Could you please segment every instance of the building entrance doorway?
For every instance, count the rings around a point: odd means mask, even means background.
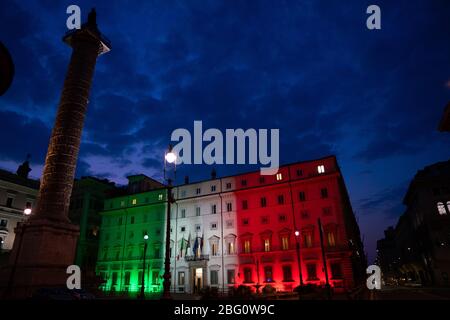
[[[193,289],[194,287],[194,293],[198,293],[202,287],[203,285],[203,268],[194,268],[194,284]]]

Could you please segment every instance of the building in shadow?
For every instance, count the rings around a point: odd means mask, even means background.
[[[386,234],[386,237],[378,242],[378,261],[384,275],[384,280],[389,282],[389,277],[394,277],[401,283],[415,283],[424,285],[449,286],[450,264],[450,160],[428,166],[417,172],[408,189],[403,201],[406,207],[406,211],[399,219],[392,233]]]

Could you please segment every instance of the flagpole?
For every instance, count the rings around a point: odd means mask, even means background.
[[[321,222],[320,218],[318,218],[318,222],[320,239],[321,250],[322,254],[323,264],[323,268],[325,273],[326,283],[325,287],[326,289],[328,299],[331,300],[331,288],[329,282],[328,272],[327,267],[326,256],[324,248],[323,237],[323,231]]]

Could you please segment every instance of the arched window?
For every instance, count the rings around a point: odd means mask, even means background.
[[[437,208],[440,215],[445,215],[447,213],[445,207],[444,203],[440,202],[437,203]]]
[[[449,213],[450,211],[450,201],[447,201],[447,207]]]

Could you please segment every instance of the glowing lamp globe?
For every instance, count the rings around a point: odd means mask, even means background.
[[[166,154],[165,158],[168,163],[173,163],[175,162],[177,158],[175,154],[171,151]]]
[[[148,240],[149,237],[146,233],[144,236],[144,240]]]
[[[32,211],[30,208],[26,208],[24,211],[25,216],[26,215],[30,215]]]
[[[299,231],[295,231],[295,235],[297,238],[300,234],[300,232]]]

